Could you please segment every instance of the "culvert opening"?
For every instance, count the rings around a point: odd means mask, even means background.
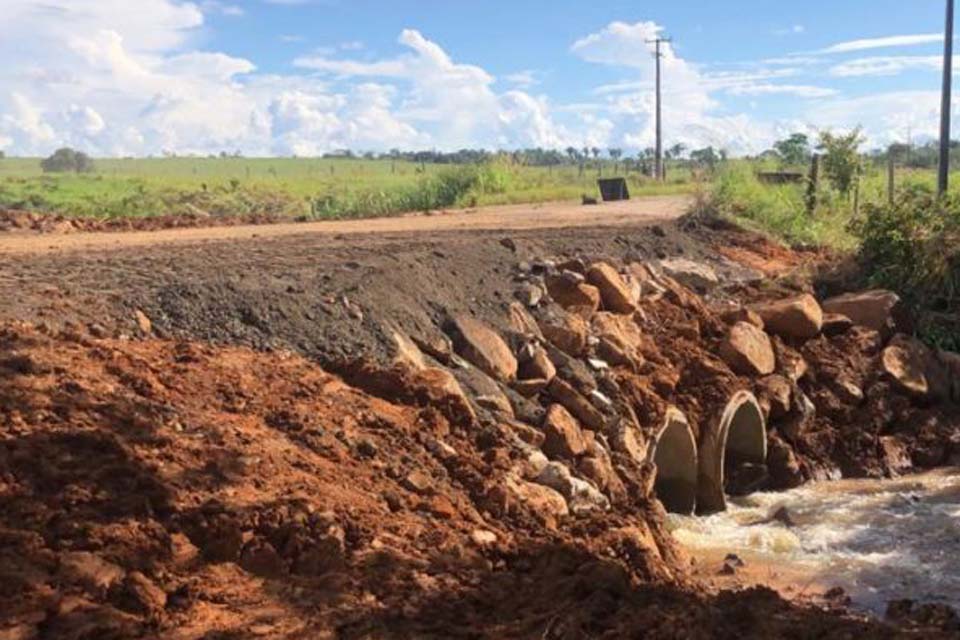
[[[654,491],[669,513],[692,514],[696,505],[697,487],[697,451],[694,435],[684,415],[676,409],[669,409],[664,424],[654,442],[651,457],[657,468]]]
[[[739,394],[731,400],[725,415],[729,412],[721,453],[723,457],[723,480],[722,485],[726,494],[735,496],[748,494],[759,489],[765,482],[767,478],[766,458],[767,444],[765,421],[760,408],[752,394]]]

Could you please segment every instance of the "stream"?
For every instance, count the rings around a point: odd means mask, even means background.
[[[960,610],[960,469],[946,469],[915,476],[880,480],[845,480],[812,484],[786,492],[754,494],[746,497],[730,499],[728,511],[705,517],[670,516],[669,525],[675,536],[694,556],[707,557],[735,553],[747,562],[775,568],[789,574],[798,591],[814,584],[828,588],[839,585],[852,599],[852,608],[883,616],[888,601],[902,598],[946,604]],[[792,527],[770,517],[782,507],[786,507]]]

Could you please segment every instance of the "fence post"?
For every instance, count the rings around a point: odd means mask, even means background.
[[[808,180],[808,185],[806,197],[806,206],[808,216],[812,216],[815,212],[817,205],[817,195],[819,184],[819,176],[820,158],[819,154],[813,153],[811,160],[811,165]]]
[[[854,218],[859,218],[860,202],[860,176],[859,172],[855,175],[854,184],[854,195],[853,212]]]
[[[892,206],[895,198],[895,162],[893,154],[888,152],[887,181],[887,187],[888,204]]]

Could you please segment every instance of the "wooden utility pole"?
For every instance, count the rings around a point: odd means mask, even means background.
[[[661,48],[662,44],[671,42],[671,38],[665,38],[657,37],[656,39],[648,42],[655,44],[656,80],[656,113],[655,117],[656,121],[655,171],[656,179],[662,181],[664,177],[663,152],[662,123],[661,60],[664,55]]]
[[[895,159],[892,150],[888,150],[887,177],[887,194],[888,204],[892,206],[895,199]]]
[[[954,0],[946,0],[946,20],[944,44],[943,77],[941,113],[938,192],[941,196],[945,194],[949,185],[951,117],[952,69],[954,18]]]

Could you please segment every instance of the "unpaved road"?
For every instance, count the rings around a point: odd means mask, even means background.
[[[259,239],[304,235],[397,234],[428,234],[434,232],[498,230],[519,230],[579,227],[620,226],[675,219],[687,211],[691,202],[690,196],[651,197],[587,207],[571,202],[512,205],[395,217],[357,220],[188,228],[153,231],[81,233],[61,235],[30,232],[0,234],[0,254],[15,254],[139,247],[147,245]]]

